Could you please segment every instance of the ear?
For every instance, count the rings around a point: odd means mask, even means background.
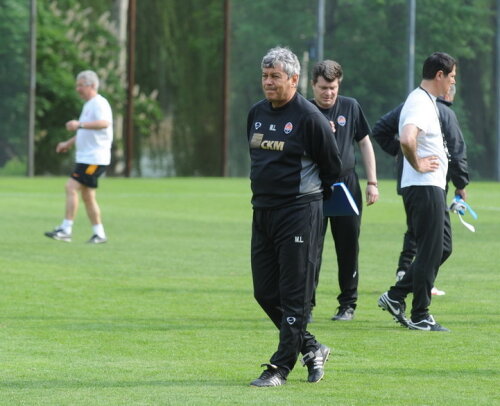
[[[293,74],[295,75],[292,75],[290,79],[291,79],[291,82],[294,86],[295,87],[297,86],[299,79],[299,75],[297,74]]]

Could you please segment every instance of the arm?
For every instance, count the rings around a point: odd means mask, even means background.
[[[469,184],[469,177],[465,142],[456,116],[453,110],[446,106],[442,106],[440,102],[438,105],[442,119],[443,133],[447,143],[448,150],[450,154],[450,159],[447,177],[447,181],[451,180],[457,191],[463,191],[459,193],[464,199],[465,193],[464,188]]]
[[[88,129],[97,130],[109,127],[112,124],[106,120],[98,120],[85,122],[85,123],[78,120],[71,120],[66,122],[65,126],[68,131],[76,131],[79,129]],[[76,135],[65,141],[61,142],[57,144],[56,149],[56,153],[62,153],[66,152],[73,147],[76,141]]]
[[[66,123],[66,129],[70,131],[75,131],[79,129],[88,129],[97,130],[106,128],[110,126],[111,124],[109,121],[105,120],[97,120],[93,121],[83,122],[76,120],[71,120]]]
[[[378,120],[373,128],[371,135],[383,150],[387,153],[396,157],[400,149],[400,145],[397,136],[398,132],[399,118],[403,104],[387,113]]]
[[[306,151],[317,165],[319,170],[319,174],[325,190],[325,197],[327,197],[331,185],[337,180],[342,168],[339,150],[336,140],[329,121],[319,112],[309,116],[304,123],[305,127],[305,132],[304,143]]]
[[[421,158],[417,156],[417,137],[419,129],[413,124],[406,124],[402,130],[402,134],[400,134],[400,142],[402,151],[405,157],[413,168],[418,172],[423,173],[432,172],[438,169],[439,165],[439,161],[438,157],[433,155]]]
[[[68,150],[72,148],[76,141],[76,136],[74,136],[67,140],[68,141],[59,142],[56,147],[56,153],[64,153],[68,151]]]
[[[366,136],[358,142],[368,182],[366,189],[366,199],[367,205],[371,205],[377,201],[379,197],[379,193],[377,184],[376,167],[376,162],[372,144],[369,136]]]

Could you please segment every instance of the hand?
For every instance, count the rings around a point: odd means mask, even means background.
[[[366,203],[368,207],[377,201],[379,197],[379,192],[377,186],[373,185],[367,185],[366,190]]]
[[[333,121],[329,121],[332,131],[335,133],[336,131],[335,125]]]
[[[437,156],[427,156],[429,157],[418,158],[417,165],[418,163],[418,167],[417,171],[421,173],[425,173],[432,172],[436,171],[439,167],[439,160]]]
[[[56,147],[56,153],[64,153],[68,151],[69,149],[67,142],[59,142]]]
[[[71,120],[67,122],[65,126],[68,131],[74,131],[78,130],[80,124],[78,120]]]
[[[465,189],[456,189],[455,192],[455,196],[459,196],[465,201],[467,197],[467,194]]]

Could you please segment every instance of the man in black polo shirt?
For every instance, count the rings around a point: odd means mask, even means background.
[[[354,316],[358,294],[357,290],[358,286],[359,272],[358,265],[359,241],[362,207],[362,195],[357,174],[355,170],[355,163],[354,141],[358,144],[363,161],[367,178],[366,197],[367,206],[377,202],[379,195],[377,187],[376,166],[374,151],[369,136],[370,128],[359,104],[355,99],[339,95],[339,88],[343,77],[342,66],[333,60],[326,60],[316,64],[313,69],[312,78],[312,86],[315,97],[312,101],[329,120],[340,150],[343,167],[338,182],[344,182],[354,199],[360,212],[359,216],[340,216],[325,218],[322,238],[320,242],[320,257],[323,247],[324,236],[328,228],[328,221],[330,222],[331,230],[335,245],[338,267],[338,277],[340,292],[337,298],[339,305],[338,310],[331,320],[350,321]],[[319,280],[320,264],[316,276],[316,286]]]
[[[254,105],[249,112],[247,123],[247,132],[251,161],[251,179],[253,215],[251,250],[251,264],[255,298],[279,331],[279,345],[260,377],[251,382],[252,386],[263,387],[283,385],[289,373],[294,367],[300,353],[304,354],[302,361],[308,368],[308,382],[318,382],[324,376],[324,366],[331,349],[316,341],[315,337],[306,330],[314,287],[315,270],[317,266],[319,241],[321,234],[323,194],[338,177],[341,170],[341,163],[337,146],[329,123],[319,110],[297,92],[300,68],[297,57],[289,49],[277,47],[270,50],[262,60],[262,83],[265,99]]]

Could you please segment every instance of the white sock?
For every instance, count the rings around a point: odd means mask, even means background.
[[[73,220],[64,219],[60,227],[66,234],[71,234],[72,232]]]
[[[103,225],[101,224],[97,224],[92,226],[93,234],[95,234],[102,238],[106,238],[106,237]]]

